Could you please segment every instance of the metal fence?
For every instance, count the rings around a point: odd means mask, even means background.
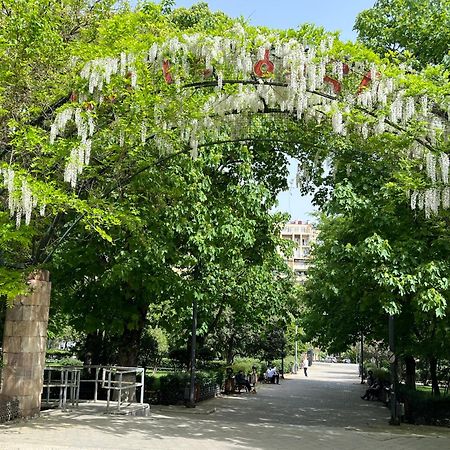
[[[82,384],[94,384],[94,391],[92,401],[97,402],[100,390],[106,390],[107,405],[106,406],[107,412],[112,412],[111,407],[111,402],[117,402],[114,408],[114,412],[119,412],[124,404],[143,404],[144,398],[144,378],[145,372],[143,368],[139,367],[127,367],[92,365],[85,366],[46,367],[44,370],[44,379],[42,400],[44,405],[51,406],[57,406],[62,409],[66,409],[69,404],[73,407],[79,406],[80,398],[80,388]],[[81,378],[83,371],[95,371],[95,378]],[[139,390],[139,402],[134,401],[136,390]],[[123,392],[128,394],[124,400]],[[116,391],[116,395],[112,394]]]

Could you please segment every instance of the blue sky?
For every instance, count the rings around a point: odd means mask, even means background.
[[[342,40],[356,40],[356,34],[352,29],[357,14],[365,9],[371,8],[376,0],[258,0],[207,0],[212,11],[220,10],[232,17],[244,17],[252,24],[284,29],[289,28],[295,28],[306,22],[322,26],[329,31],[340,31]],[[294,186],[293,180],[296,170],[296,165],[294,162],[291,166],[291,174],[289,178],[290,190],[279,195],[279,210],[288,212],[292,219],[299,219],[304,220],[313,219],[308,215],[314,211],[310,197],[302,197],[299,192]],[[176,0],[176,7],[188,7],[199,2],[195,0]]]
[[[295,28],[299,25],[307,22],[322,26],[328,31],[341,31],[341,38],[353,40],[356,36],[352,29],[356,15],[363,10],[373,6],[376,0],[275,0],[205,0],[213,11],[220,10],[233,17],[244,16],[252,25],[262,25],[274,28]],[[194,0],[177,0],[175,5],[188,7],[199,2]]]

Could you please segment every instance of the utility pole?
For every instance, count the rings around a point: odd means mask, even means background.
[[[191,346],[190,367],[191,365],[190,377],[189,400],[186,406],[191,408],[195,408],[195,389],[196,367],[196,341],[197,319],[197,300],[194,295],[192,303],[192,327]]]
[[[298,332],[298,327],[296,324],[295,331],[295,350],[294,363],[294,367],[293,372],[296,374],[298,370],[298,342],[297,338]]]
[[[390,393],[390,400],[391,418],[388,424],[395,425],[400,425],[399,410],[398,412],[397,403],[397,360],[395,352],[395,326],[394,317],[391,313],[389,316],[389,351],[390,373],[391,380]]]
[[[361,384],[364,384],[364,355],[363,346],[364,338],[363,333],[361,330],[360,345],[360,370],[361,380]]]

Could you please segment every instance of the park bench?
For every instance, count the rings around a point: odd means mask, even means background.
[[[246,385],[241,383],[236,382],[234,376],[225,380],[225,393],[239,393],[239,395],[242,391],[246,391]],[[251,392],[256,392],[256,386],[257,380],[255,376],[254,378],[250,375],[245,377],[249,381],[252,388]]]

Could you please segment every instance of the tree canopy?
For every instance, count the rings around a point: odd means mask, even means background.
[[[141,330],[149,305],[174,299],[177,312],[186,309],[193,297],[200,300],[206,320],[226,306],[234,309],[229,318],[247,319],[252,311],[238,302],[238,292],[255,302],[261,301],[261,310],[272,313],[292,287],[281,288],[285,275],[276,255],[280,223],[285,219],[270,214],[278,192],[286,186],[288,155],[300,160],[298,182],[303,192],[316,190],[315,202],[337,220],[322,236],[330,236],[322,262],[318,257],[316,273],[325,275],[329,283],[314,287],[311,295],[329,302],[323,312],[345,293],[349,312],[364,291],[372,301],[367,310],[401,311],[404,296],[412,296],[420,310],[442,318],[446,313],[446,236],[426,232],[445,228],[450,202],[448,145],[449,85],[445,66],[416,67],[416,60],[404,52],[402,64],[359,43],[342,43],[336,35],[307,24],[291,31],[249,26],[245,21],[210,12],[203,3],[188,9],[171,9],[171,3],[144,3],[135,10],[111,2],[63,1],[43,12],[43,3],[36,0],[26,10],[13,1],[3,3],[1,50],[6,62],[2,67],[0,176],[2,264],[1,296],[14,297],[23,287],[24,274],[51,261],[83,312],[76,319],[91,318],[87,328],[110,324],[119,331]],[[430,239],[415,249],[407,233],[419,229]],[[355,289],[337,286],[335,275],[344,276],[347,269]],[[253,277],[268,287],[269,294],[255,299]],[[338,267],[335,259],[325,260],[329,252],[345,259]],[[98,312],[106,300],[112,309]],[[403,249],[412,251],[405,262]],[[377,2],[378,9],[390,2]]]

